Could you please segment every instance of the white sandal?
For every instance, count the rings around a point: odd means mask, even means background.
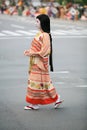
[[[30,106],[26,106],[25,105],[24,110],[38,110],[39,108],[39,106],[37,105],[28,105]]]
[[[54,106],[55,109],[59,108],[60,104],[63,104],[61,103],[65,100],[61,100],[61,101],[56,102]]]
[[[60,103],[61,105],[63,101],[65,101],[60,99],[60,95],[58,95],[58,99],[55,104],[54,107],[56,110],[60,105]]]

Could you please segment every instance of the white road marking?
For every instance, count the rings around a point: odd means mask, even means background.
[[[52,36],[55,38],[87,38],[87,35],[81,36],[83,35],[77,35],[79,36],[73,35],[74,36],[70,35],[70,36],[65,35],[67,36],[62,35],[60,36]]]
[[[80,31],[73,29],[70,31],[75,35],[81,35]]]
[[[79,85],[75,86],[77,85],[71,86],[73,85],[69,86],[71,85],[67,86],[69,85],[65,86],[67,85],[64,86],[65,83],[66,85],[66,82],[54,82],[54,83],[59,85],[63,85],[63,87],[66,88],[87,88],[87,85]]]
[[[0,36],[6,36],[6,34],[0,33]]]
[[[38,31],[36,30],[29,30],[29,32],[38,33]]]
[[[22,35],[8,30],[3,30],[2,32],[8,35],[13,36],[22,36]]]
[[[87,86],[87,85],[79,85],[75,87],[86,88]]]
[[[81,32],[76,30],[66,30],[68,31],[63,30],[59,30],[59,32],[63,32],[63,33],[71,35],[73,34],[76,35],[74,34],[78,35],[76,34],[81,35]]]
[[[83,30],[77,30],[71,29],[73,30],[66,30],[68,31],[64,30],[54,30],[52,31],[52,35],[57,36],[83,36],[83,34],[87,35],[86,30],[85,31]]]
[[[33,37],[29,36],[31,37],[27,36],[23,37],[22,35],[22,37],[14,36],[16,37],[12,36],[9,36],[5,37],[0,37],[0,39],[4,40],[7,39],[23,39],[21,38],[31,39]]]
[[[18,30],[15,32],[27,35],[35,35],[33,33],[21,30]]]
[[[11,24],[12,27],[17,28],[24,29],[24,27],[22,26],[17,25],[13,24]]]
[[[67,74],[71,72],[68,71],[55,71],[50,73],[54,73],[57,74],[55,73]]]
[[[52,34],[55,35],[66,35],[65,32],[60,31],[62,32],[58,31],[60,30],[58,30],[52,31]]]
[[[3,36],[0,36],[0,39],[13,39],[18,38],[16,39],[20,38],[18,39],[22,38],[26,38],[29,39],[33,38],[33,34],[31,37],[30,35],[28,36],[24,35],[26,36],[21,35],[21,36],[10,35],[6,35],[4,33]],[[82,38],[80,39],[85,38],[87,38],[87,36],[51,36],[54,38],[59,38],[57,39],[63,38],[61,39],[67,38],[71,38],[69,39],[74,38]],[[2,34],[1,34],[1,35],[2,35]]]
[[[55,38],[87,38],[87,30],[86,29],[84,30],[79,30],[81,31],[77,30],[71,29],[73,30],[66,30],[68,31],[64,30],[53,30],[52,32],[52,36]],[[32,37],[36,35],[37,31],[38,30],[28,30],[30,31],[26,30],[28,31],[24,30],[19,30],[13,31],[7,30],[3,30],[1,31],[0,32],[0,37],[6,37],[4,36],[8,37],[13,36],[17,36],[21,37],[19,36],[27,37],[28,36],[32,38]]]

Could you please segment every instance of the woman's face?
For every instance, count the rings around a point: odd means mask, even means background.
[[[40,20],[36,18],[36,27],[39,29],[41,29],[40,22]]]

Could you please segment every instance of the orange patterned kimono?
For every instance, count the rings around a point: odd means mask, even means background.
[[[28,85],[27,89],[26,100],[28,103],[35,104],[43,104],[41,105],[49,104],[55,102],[58,98],[58,96],[54,87],[50,78],[49,71],[49,62],[50,46],[50,40],[48,36],[48,38],[46,37],[45,36],[46,33],[39,33],[33,40],[31,46],[31,48],[29,50],[30,61],[29,68],[29,72]]]

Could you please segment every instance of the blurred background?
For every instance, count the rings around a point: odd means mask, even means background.
[[[57,18],[59,19],[76,20],[87,20],[87,0],[0,0],[0,12],[1,14],[14,15],[27,16],[34,17],[39,14],[45,14],[49,15],[49,17]]]

